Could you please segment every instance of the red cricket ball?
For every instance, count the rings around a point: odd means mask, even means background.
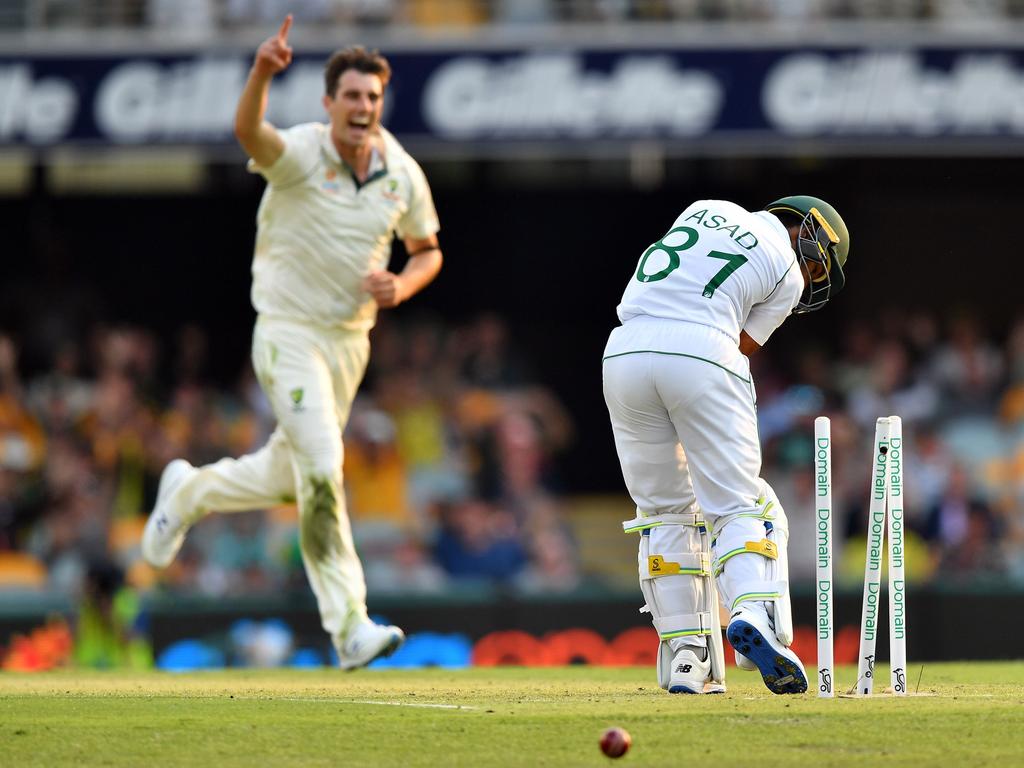
[[[610,727],[603,734],[600,740],[599,744],[602,751],[607,757],[616,758],[623,756],[631,746],[632,740],[630,735],[627,731],[620,727]]]

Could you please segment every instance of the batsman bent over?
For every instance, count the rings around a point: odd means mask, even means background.
[[[657,671],[660,686],[672,693],[715,693],[725,691],[724,654],[719,617],[719,596],[730,614],[726,635],[741,668],[758,670],[773,693],[801,693],[807,690],[807,677],[800,659],[790,650],[793,634],[788,577],[788,527],[786,514],[770,486],[760,477],[761,457],[756,418],[756,396],[747,357],[761,347],[790,314],[817,310],[842,288],[850,241],[846,225],[833,207],[817,197],[793,196],[774,201],[763,211],[750,212],[731,202],[703,199],[684,209],[666,234],[645,250],[616,310],[621,324],[610,333],[603,359],[604,392],[625,483],[636,506],[636,518],[622,523],[626,531],[640,534],[638,562],[641,591],[660,637]]]

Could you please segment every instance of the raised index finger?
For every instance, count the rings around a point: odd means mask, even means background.
[[[288,14],[281,26],[277,35],[278,39],[283,43],[287,43],[287,37],[293,21],[293,15]]]

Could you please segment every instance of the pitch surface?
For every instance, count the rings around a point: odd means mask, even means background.
[[[381,766],[582,766],[603,764],[597,741],[606,726],[621,725],[633,735],[633,747],[621,763],[652,765],[862,766],[866,765],[1024,765],[1024,740],[1017,737],[1024,717],[1024,663],[929,664],[910,669],[908,685],[914,696],[819,700],[813,693],[785,696],[770,695],[756,674],[730,669],[728,694],[721,696],[669,696],[656,687],[651,669],[590,667],[340,672],[333,670],[228,671],[195,674],[62,672],[36,675],[0,674],[0,766]],[[855,669],[843,667],[836,677],[852,682]],[[888,670],[878,668],[879,681],[888,680]]]

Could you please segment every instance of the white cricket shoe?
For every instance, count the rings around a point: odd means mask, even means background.
[[[807,675],[799,658],[778,640],[766,613],[762,610],[741,608],[733,614],[727,630],[727,639],[737,653],[745,657],[757,668],[769,690],[777,694],[806,692],[808,688]]]
[[[187,460],[177,459],[170,462],[162,472],[154,508],[147,521],[142,538],[142,553],[146,561],[151,565],[158,568],[164,568],[172,562],[182,545],[191,523],[180,510],[175,508],[173,500],[176,491],[185,480],[197,471]]]
[[[720,693],[725,692],[725,686],[714,682],[710,680],[711,667],[710,658],[707,648],[698,648],[690,646],[682,646],[674,655],[670,672],[668,692],[672,694],[682,693],[687,694]]]
[[[366,666],[377,658],[390,656],[401,646],[405,639],[405,634],[399,627],[391,625],[380,625],[370,621],[364,621],[351,630],[338,648],[339,665],[342,670],[352,670]]]

